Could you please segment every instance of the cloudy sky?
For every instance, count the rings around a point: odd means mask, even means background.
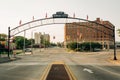
[[[76,17],[83,18],[87,19],[86,18],[86,14],[87,15],[89,16],[89,20],[94,20],[98,17],[99,17],[104,20],[108,20],[113,24],[115,25],[116,29],[120,28],[120,0],[0,0],[0,33],[8,33],[8,28],[10,25],[11,29],[19,25],[19,21],[22,20],[22,23],[24,23],[28,22],[32,20],[32,15],[36,19],[46,18],[45,17],[46,12],[50,18],[52,14],[58,11],[63,11],[68,14],[72,16],[74,12],[76,16]],[[50,33],[51,36],[56,36],[56,39],[53,41],[63,41],[64,38],[63,25],[52,25],[50,26],[46,26],[38,28],[40,29],[36,29],[30,30],[33,32],[37,32],[39,31],[43,33]],[[28,31],[27,33],[27,37],[30,37],[31,35],[30,31]],[[120,41],[117,34],[116,35],[116,40],[119,41]]]

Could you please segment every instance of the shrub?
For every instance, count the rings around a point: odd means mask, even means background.
[[[79,51],[95,51],[95,49],[101,49],[102,47],[102,45],[98,43],[92,42],[86,42],[82,43],[72,42],[68,44],[67,43],[67,48],[72,50]]]
[[[67,48],[73,50],[75,50],[77,47],[77,42],[72,42],[68,44],[67,43]]]

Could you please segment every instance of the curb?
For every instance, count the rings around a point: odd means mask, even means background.
[[[64,65],[66,70],[70,78],[70,80],[77,80],[75,76],[68,66],[65,64]]]
[[[51,64],[47,66],[44,71],[40,79],[41,80],[46,80],[48,74],[51,68],[52,64]]]
[[[16,58],[18,57],[13,58],[3,57],[1,58],[0,59],[0,63],[5,63],[13,61],[20,59],[22,58]]]
[[[120,65],[120,60],[118,60],[108,59],[109,62],[116,65]]]

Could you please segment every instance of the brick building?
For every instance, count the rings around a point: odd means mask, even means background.
[[[74,42],[80,42],[78,43],[87,42],[97,42],[101,44],[102,44],[103,49],[109,49],[112,44],[113,46],[113,33],[114,35],[113,31],[114,27],[113,29],[113,24],[112,24],[108,21],[103,21],[99,19],[101,18],[98,18],[94,21],[101,24],[103,24],[101,25],[99,25],[95,23],[85,22],[77,22],[69,23],[65,24],[64,31],[64,44],[67,45],[67,43]],[[107,26],[108,28],[103,27],[105,26],[101,26],[103,25]],[[110,28],[111,29],[107,29],[109,28]]]

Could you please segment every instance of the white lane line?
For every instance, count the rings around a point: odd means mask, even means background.
[[[86,71],[90,73],[95,73],[93,71],[87,68],[84,68],[83,71]]]
[[[9,68],[6,70],[10,70],[16,68],[18,66],[14,66]]]

